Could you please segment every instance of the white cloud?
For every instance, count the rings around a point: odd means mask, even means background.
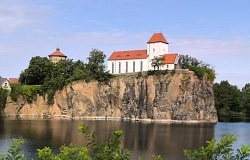
[[[51,13],[52,11],[50,7],[41,6],[27,5],[19,3],[15,4],[5,1],[2,3],[1,1],[0,6],[0,33],[11,33],[17,29],[21,27],[29,27],[27,28],[33,27],[37,27],[44,24],[40,21],[39,17],[40,18],[47,15]]]

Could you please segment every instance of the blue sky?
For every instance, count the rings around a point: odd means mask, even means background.
[[[71,59],[85,61],[93,47],[103,51],[109,57],[113,51],[139,49],[146,49],[146,43],[154,32],[162,32],[165,36],[169,43],[169,52],[189,55],[210,64],[215,68],[217,75],[215,82],[219,82],[223,80],[228,80],[230,84],[236,85],[241,89],[246,83],[250,83],[250,53],[250,0],[212,0],[207,1],[187,0],[120,0],[62,0],[58,1],[44,0],[1,0],[0,7],[0,76],[8,78],[14,77],[18,77],[21,71],[27,68],[31,57],[38,56],[44,57],[54,52],[57,47]]]

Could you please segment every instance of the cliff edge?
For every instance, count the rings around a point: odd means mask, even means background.
[[[132,75],[121,75],[118,77],[111,79],[108,84],[104,84],[96,82],[91,82],[87,83],[83,82],[75,82],[72,84],[67,86],[62,90],[56,92],[53,105],[48,105],[43,97],[37,96],[37,98],[32,104],[28,104],[24,98],[20,96],[18,102],[16,103],[9,100],[4,111],[4,116],[22,116],[27,115],[55,117],[86,118],[98,118],[111,119],[116,118],[121,119],[144,120],[177,121],[190,122],[194,121],[199,122],[218,122],[217,113],[214,105],[213,82],[206,79],[205,78],[201,80],[194,75],[194,72],[187,70],[177,70],[175,75],[168,74],[164,75],[144,76],[140,77],[136,74]]]

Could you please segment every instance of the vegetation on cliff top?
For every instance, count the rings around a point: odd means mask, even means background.
[[[8,92],[7,90],[0,87],[0,112],[1,114],[1,110],[4,108],[5,108],[7,102],[7,98]]]
[[[85,63],[79,60],[75,62],[71,59],[61,60],[57,63],[51,63],[47,57],[41,57],[37,56],[31,58],[28,68],[23,71],[20,75],[19,82],[26,87],[22,88],[18,86],[14,87],[15,88],[11,94],[11,98],[15,101],[17,100],[16,95],[19,94],[24,95],[24,96],[30,104],[35,97],[34,94],[37,93],[44,96],[47,94],[49,104],[53,104],[53,97],[56,91],[61,89],[65,86],[75,81],[82,80],[86,82],[93,80],[102,81],[106,82],[113,77],[110,73],[106,71],[106,68],[104,64],[106,56],[101,50],[93,49],[90,53],[87,59],[89,62]]]
[[[95,134],[95,132],[92,133],[87,126],[83,125],[79,125],[79,131],[84,134],[88,142],[87,146],[78,147],[72,144],[68,145],[69,146],[64,145],[60,147],[59,153],[55,155],[49,147],[46,147],[42,149],[37,149],[37,159],[40,160],[72,160],[70,159],[79,160],[127,160],[131,159],[130,153],[131,154],[130,150],[128,149],[121,148],[121,136],[123,135],[123,131],[121,130],[114,131],[113,135],[111,137],[106,143],[100,144],[98,142],[98,138]],[[237,153],[232,149],[232,145],[236,140],[235,135],[230,134],[225,136],[217,143],[215,139],[210,140],[212,141],[207,141],[207,147],[201,147],[193,151],[189,150],[184,150],[184,154],[188,160],[216,160],[220,159],[227,160],[241,160],[245,159],[250,156],[250,145],[246,146],[242,145],[240,149],[237,149]],[[24,143],[24,139],[20,138],[21,139],[14,139],[8,152],[8,154],[0,154],[0,160],[11,160],[9,159],[18,160],[22,160],[25,158],[25,154],[20,154],[22,147],[20,146]],[[154,155],[151,157],[155,160],[164,160],[160,155]],[[142,160],[142,158],[138,156],[138,160]]]
[[[204,77],[205,76],[208,80],[212,80],[212,81],[216,78],[216,74],[215,71],[211,65],[203,62],[204,61],[197,60],[196,58],[186,55],[180,55],[179,57],[179,61],[182,69],[188,69],[195,72],[195,73],[200,79]]]

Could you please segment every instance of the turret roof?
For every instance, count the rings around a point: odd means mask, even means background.
[[[67,57],[67,56],[63,54],[60,50],[60,48],[56,48],[56,51],[49,55],[48,54],[49,57],[53,56],[66,57]]]

